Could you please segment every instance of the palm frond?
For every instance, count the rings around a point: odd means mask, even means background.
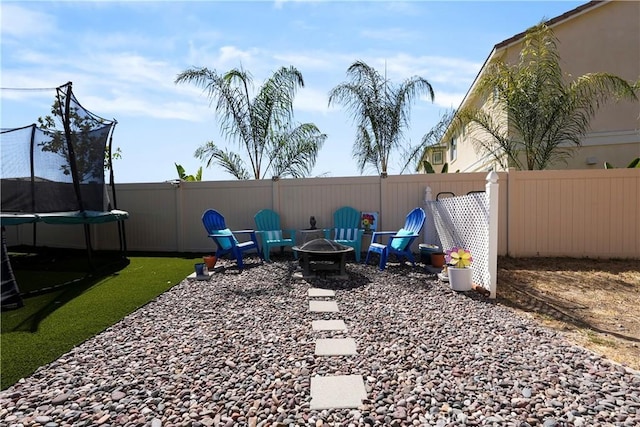
[[[250,175],[244,166],[244,163],[240,156],[235,153],[225,150],[217,150],[211,154],[212,156],[221,167],[227,172],[236,178],[240,180],[245,180],[250,179]]]
[[[368,166],[372,166],[380,173],[387,173],[389,158],[393,151],[398,149],[401,143],[404,129],[408,127],[409,119],[410,105],[418,95],[425,93],[433,100],[434,96],[433,89],[427,80],[416,76],[405,81],[397,88],[372,67],[362,61],[356,61],[347,68],[348,81],[338,85],[329,92],[329,105],[340,104],[345,107],[356,125],[356,135],[352,151],[353,157],[357,162],[358,167],[361,173]]]
[[[271,155],[273,175],[282,177],[289,176],[296,178],[301,178],[309,175],[315,165],[319,151],[322,147],[327,138],[327,134],[322,134],[315,124],[311,123],[306,123],[298,126],[285,134],[279,135]]]

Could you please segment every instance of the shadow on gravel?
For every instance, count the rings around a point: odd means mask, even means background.
[[[216,272],[222,274],[233,274],[231,275],[241,274],[246,271],[261,267],[263,265],[258,261],[248,260],[243,260],[244,264],[243,266],[243,270],[239,270],[237,265],[234,260],[232,264],[231,261],[229,261],[223,265],[222,264],[218,264],[214,267]]]
[[[351,271],[348,264],[346,268],[348,276],[348,279],[343,279],[333,278],[329,275],[323,277],[303,279],[313,287],[332,290],[350,290],[363,287],[372,282],[368,277],[352,270]]]
[[[277,289],[275,286],[271,288],[260,287],[246,288],[233,288],[228,290],[227,294],[233,295],[244,298],[248,299],[283,294],[282,289]]]

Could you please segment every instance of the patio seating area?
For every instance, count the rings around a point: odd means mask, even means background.
[[[244,426],[309,425],[401,426],[418,425],[637,425],[640,421],[640,374],[566,342],[562,337],[473,292],[456,293],[423,268],[389,262],[384,272],[371,265],[347,263],[348,280],[301,280],[292,278],[298,265],[291,255],[272,254],[272,263],[260,263],[258,254],[246,253],[244,270],[238,271],[235,259],[219,259],[219,268],[209,281],[185,280],[155,300],[21,382],[0,393],[0,422],[4,424],[44,425],[52,421],[74,425],[233,425]],[[312,409],[312,378],[335,376],[361,376],[367,396],[357,408]],[[318,339],[350,337],[355,341],[356,354],[321,356],[313,353]],[[341,312],[311,312],[308,294],[310,288],[335,290],[333,298]],[[311,328],[314,320],[343,320],[347,330],[324,331]]]

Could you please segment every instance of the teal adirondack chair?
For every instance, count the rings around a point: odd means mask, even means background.
[[[262,243],[262,250],[265,261],[270,262],[270,249],[273,247],[280,247],[282,254],[284,251],[284,247],[288,246],[292,247],[296,245],[296,233],[295,229],[288,229],[282,230],[280,222],[280,215],[274,211],[269,209],[263,209],[254,216],[256,227],[256,234],[259,236]],[[293,251],[294,258],[297,259],[297,252]],[[288,234],[288,238],[284,237],[284,234]]]
[[[360,262],[361,256],[361,243],[364,231],[361,225],[361,212],[347,205],[336,210],[333,215],[333,227],[325,230],[325,238],[333,240],[345,246],[353,247],[356,262]]]
[[[379,268],[381,271],[385,269],[389,255],[395,254],[398,259],[402,262],[406,257],[415,267],[415,261],[411,250],[411,246],[413,242],[419,235],[423,227],[426,217],[425,211],[421,208],[417,207],[410,212],[406,217],[404,226],[399,231],[388,231],[374,232],[371,239],[371,243],[367,253],[365,263],[369,263],[370,253],[378,253],[380,257]],[[386,244],[376,241],[380,236],[388,236],[389,238]]]

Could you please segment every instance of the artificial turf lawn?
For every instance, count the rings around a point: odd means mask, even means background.
[[[117,271],[104,275],[97,274],[42,294],[24,299],[24,308],[2,312],[1,319],[0,356],[1,390],[6,389],[20,379],[33,373],[37,368],[55,360],[74,347],[107,328],[185,279],[194,269],[194,259],[202,263],[202,258],[194,254],[184,254],[178,257],[128,257],[129,264]],[[16,271],[17,282],[20,287],[20,273]]]

